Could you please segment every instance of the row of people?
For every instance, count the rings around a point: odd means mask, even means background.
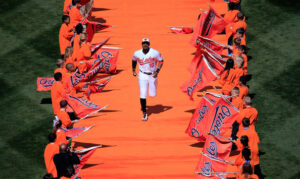
[[[246,35],[247,27],[246,18],[242,12],[240,11],[241,7],[240,1],[229,2],[229,11],[225,13],[224,18],[227,24],[225,30],[226,38],[228,41],[228,50],[226,54],[221,56],[228,58],[226,62],[225,69],[218,80],[219,83],[222,87],[221,92],[225,95],[231,96],[231,102],[240,112],[232,127],[231,139],[235,141],[233,145],[233,150],[238,150],[240,153],[234,163],[238,170],[238,174],[237,178],[241,178],[245,179],[252,178],[265,178],[260,169],[259,154],[259,146],[260,140],[255,128],[255,124],[258,120],[258,111],[252,105],[252,100],[248,93],[250,92],[247,85],[248,63],[248,59],[247,55],[248,49],[246,45]]]
[[[90,45],[87,40],[88,36],[85,30],[84,22],[89,14],[92,7],[92,1],[88,0],[65,0],[64,10],[64,14],[62,17],[62,24],[59,33],[59,40],[61,59],[58,59],[56,63],[57,67],[54,72],[54,82],[51,88],[51,96],[53,112],[55,119],[53,131],[48,136],[49,143],[46,147],[44,153],[44,157],[47,173],[44,177],[45,179],[56,178],[69,178],[75,175],[74,165],[81,162],[71,146],[71,139],[67,137],[63,129],[64,128],[71,129],[78,120],[79,118],[72,107],[67,103],[67,95],[82,97],[83,87],[87,85],[84,81],[74,87],[70,82],[70,77],[76,73],[80,74],[85,73],[91,68],[89,61],[92,55],[90,49]]]

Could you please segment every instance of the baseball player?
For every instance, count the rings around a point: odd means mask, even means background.
[[[162,67],[163,63],[163,58],[160,53],[156,50],[152,48],[150,48],[150,40],[147,38],[143,38],[142,41],[142,49],[139,50],[134,52],[132,59],[132,64],[133,76],[136,76],[136,69],[137,61],[139,64],[139,78],[138,76],[140,91],[140,99],[141,109],[143,113],[143,116],[142,121],[147,121],[148,117],[146,111],[146,101],[148,86],[149,88],[149,96],[154,97],[156,96],[157,84],[157,76]]]

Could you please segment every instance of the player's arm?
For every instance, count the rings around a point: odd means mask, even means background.
[[[132,59],[132,66],[133,76],[136,76],[136,72],[137,60],[135,56],[133,56]]]
[[[159,53],[159,56],[157,60],[158,60],[157,65],[157,67],[154,73],[153,72],[153,77],[155,77],[156,78],[161,69],[163,65],[163,59],[161,55]]]

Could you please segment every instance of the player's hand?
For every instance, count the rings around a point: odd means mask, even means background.
[[[133,76],[136,76],[137,75],[135,71],[133,71]]]
[[[157,77],[158,73],[157,72],[153,72],[152,76],[155,78]]]

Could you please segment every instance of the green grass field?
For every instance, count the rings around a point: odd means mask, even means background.
[[[46,135],[50,132],[53,119],[51,105],[40,105],[41,98],[50,97],[50,92],[36,92],[36,76],[51,76],[55,67],[54,63],[59,56],[58,39],[58,33],[61,22],[60,18],[63,1],[54,0],[50,1],[30,0],[10,0],[1,3],[0,35],[1,45],[0,57],[1,61],[0,72],[0,108],[2,113],[0,123],[2,127],[0,131],[0,178],[41,178],[45,173],[43,157],[43,151],[47,141]],[[264,174],[269,178],[300,178],[300,134],[297,129],[300,125],[300,79],[300,73],[299,69],[300,63],[300,31],[300,5],[298,1],[262,0],[243,0],[242,8],[248,19],[247,43],[250,48],[249,55],[253,57],[249,63],[249,73],[253,75],[250,84],[250,93],[255,93],[254,105],[259,111],[259,121],[257,125],[257,130],[261,139],[260,149],[266,153],[261,158],[261,166]]]

